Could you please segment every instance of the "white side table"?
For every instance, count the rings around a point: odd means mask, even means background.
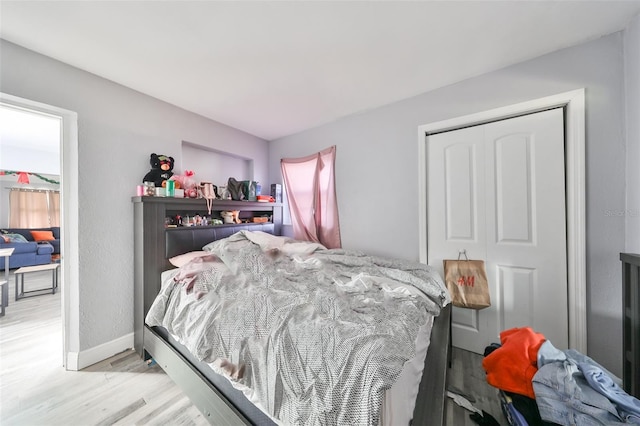
[[[5,269],[4,280],[0,280],[0,283],[2,299],[0,303],[0,316],[5,316],[5,309],[8,305],[9,296],[8,293],[9,267],[9,257],[13,254],[14,248],[6,248],[4,249],[0,249],[0,257],[5,257]]]

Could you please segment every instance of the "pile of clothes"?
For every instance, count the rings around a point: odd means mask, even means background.
[[[488,383],[499,389],[503,410],[510,424],[518,426],[539,425],[640,425],[640,400],[624,392],[620,386],[621,380],[590,358],[574,350],[559,351],[541,334],[528,327],[508,329],[500,334],[501,344],[492,344],[486,348],[483,365]]]

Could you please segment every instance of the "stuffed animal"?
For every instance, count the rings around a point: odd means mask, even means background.
[[[164,181],[169,179],[173,174],[172,170],[174,165],[174,158],[163,155],[159,155],[152,153],[150,157],[151,170],[143,177],[143,182],[153,182],[156,187],[162,187]]]
[[[186,170],[183,175],[174,174],[171,179],[176,180],[176,184],[180,183],[180,188],[184,189],[184,198],[197,198],[198,194],[197,188],[197,184],[194,178],[194,172],[190,170]]]

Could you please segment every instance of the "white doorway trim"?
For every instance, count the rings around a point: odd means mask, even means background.
[[[564,107],[566,123],[565,152],[567,219],[567,250],[569,347],[587,354],[586,276],[585,168],[585,89],[579,89],[573,91],[465,116],[423,125],[418,127],[419,139],[418,143],[419,155],[419,250],[420,261],[427,264],[427,233],[428,229],[427,218],[427,154],[426,143],[428,134],[436,133],[513,117],[556,107]]]
[[[63,366],[68,370],[78,370],[79,336],[79,257],[78,226],[79,216],[78,193],[78,118],[76,112],[6,94],[0,92],[0,102],[10,105],[16,108],[36,111],[62,118],[61,135],[61,181],[62,191],[61,214],[62,229],[61,250],[62,288],[61,286],[63,337]]]

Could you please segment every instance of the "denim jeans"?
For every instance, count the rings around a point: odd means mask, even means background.
[[[578,369],[577,365],[570,360],[547,364],[541,367],[533,378],[533,385],[537,403],[542,419],[562,425],[590,426],[613,425],[625,424],[624,420],[620,417],[615,406],[605,397],[590,387]]]
[[[578,366],[587,381],[591,387],[606,397],[615,404],[622,417],[628,419],[636,424],[640,424],[640,400],[628,394],[614,382],[609,376],[596,366],[586,363],[579,363]]]
[[[543,420],[563,425],[580,426],[621,425],[636,424],[633,417],[619,411],[612,401],[591,387],[580,370],[578,364],[583,363],[601,368],[596,362],[576,351],[560,351],[555,348],[547,341],[541,346],[538,356],[538,370],[533,379],[533,384],[536,402]]]

